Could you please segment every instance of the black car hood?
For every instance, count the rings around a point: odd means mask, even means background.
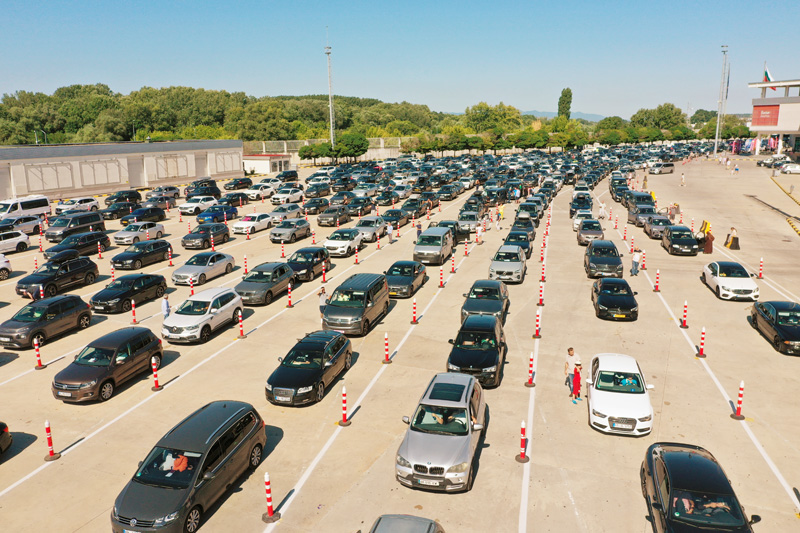
[[[470,298],[466,298],[462,306],[462,310],[466,311],[471,314],[493,314],[501,312],[503,308],[503,301],[501,300]]]
[[[691,246],[694,245],[698,245],[698,242],[693,238],[683,238],[679,239],[675,238],[670,238],[671,244],[683,245],[687,245]]]
[[[190,483],[190,488],[185,489],[165,488],[144,484],[131,480],[116,499],[115,504],[119,515],[143,521],[148,521],[163,517],[180,510],[193,483]]]
[[[315,385],[321,375],[321,369],[310,369],[284,366],[280,365],[270,376],[267,381],[272,387],[289,388],[300,388]]]
[[[618,265],[622,263],[620,257],[606,257],[590,256],[590,262],[599,265]]]
[[[72,245],[59,244],[51,247],[44,251],[49,256],[55,255],[57,253],[67,250],[78,249],[78,246]]]
[[[29,285],[42,284],[54,280],[54,275],[35,274],[31,274],[24,277],[18,281],[18,285]]]
[[[113,260],[118,261],[133,260],[142,257],[143,253],[141,252],[123,252],[118,254],[113,257]]]
[[[19,330],[26,329],[32,326],[36,322],[24,322],[11,319],[0,324],[0,333],[8,333],[13,332]]]
[[[637,306],[637,303],[635,297],[631,295],[618,295],[604,294],[600,293],[597,300],[600,306],[601,305],[608,308],[612,308],[625,309],[629,310]]]
[[[800,341],[800,326],[776,325],[776,328],[782,339],[789,341]]]
[[[288,266],[295,272],[303,270],[307,270],[320,263],[315,262],[311,263],[297,262],[295,261],[287,262]]]
[[[461,367],[486,368],[496,365],[499,360],[499,350],[495,348],[487,350],[468,350],[455,347],[451,351],[448,359],[448,363]]]
[[[95,302],[107,302],[119,298],[125,297],[129,294],[129,290],[114,289],[110,289],[106,288],[101,290],[90,299]]]
[[[413,280],[413,276],[395,275],[387,275],[386,280],[389,287],[393,287],[408,286],[412,284]]]

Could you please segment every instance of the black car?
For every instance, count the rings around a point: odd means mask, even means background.
[[[246,189],[250,188],[253,184],[252,179],[248,178],[235,178],[224,185],[224,190],[231,190]]]
[[[622,264],[621,255],[612,241],[596,239],[589,242],[584,255],[584,266],[586,274],[589,278],[596,277],[615,277],[622,278],[624,274],[624,268]]]
[[[445,201],[449,201],[455,199],[458,195],[458,189],[453,186],[449,185],[443,185],[436,193],[439,199]]]
[[[329,252],[326,248],[314,246],[312,247],[304,247],[294,252],[288,260],[287,263],[294,272],[297,279],[304,281],[312,281],[317,275],[321,275],[324,266],[326,272],[330,271],[331,265]]]
[[[171,248],[171,246],[168,241],[157,239],[159,240],[149,240],[137,242],[129,246],[122,253],[118,254],[112,258],[112,264],[115,268],[122,269],[130,269],[139,270],[142,266],[162,261],[168,260]]]
[[[375,202],[380,206],[389,206],[394,204],[400,201],[400,198],[398,194],[392,191],[383,191],[375,198]]]
[[[98,276],[98,266],[86,257],[81,257],[76,250],[67,250],[56,255],[32,273],[19,280],[16,286],[16,293],[27,298],[26,294],[34,295],[34,299],[38,296],[42,287],[46,297],[51,297],[66,288],[78,285],[91,285]]]
[[[526,254],[526,258],[530,259],[533,249],[531,236],[528,232],[520,230],[512,230],[507,235],[503,243],[505,245],[513,245],[520,246]]]
[[[418,194],[424,192],[428,191],[432,191],[433,187],[429,179],[427,178],[418,178],[416,182],[412,186],[412,193]]]
[[[465,300],[461,308],[461,323],[470,315],[485,315],[497,317],[504,323],[510,306],[510,300],[507,287],[504,282],[497,280],[487,280],[476,280],[473,284],[469,292],[464,294]]]
[[[188,249],[208,249],[211,245],[211,240],[213,236],[215,246],[218,244],[226,243],[230,237],[228,226],[224,224],[216,223],[210,223],[208,224],[201,224],[197,226],[188,234],[183,237],[181,241],[182,247]]]
[[[690,229],[685,226],[675,225],[665,227],[662,233],[661,245],[671,255],[689,255],[696,256],[699,252],[699,244],[692,234]]]
[[[98,253],[98,246],[100,251],[104,251],[110,247],[110,238],[103,232],[96,231],[70,235],[58,244],[46,250],[43,254],[45,259],[49,260],[57,254],[67,250],[76,250],[79,255],[92,255]]]
[[[574,217],[575,213],[579,210],[592,210],[592,201],[590,197],[585,195],[579,195],[574,198],[570,204],[569,214],[570,218]]]
[[[357,183],[355,179],[348,177],[344,177],[338,179],[333,182],[331,186],[331,190],[335,193],[345,191],[352,191],[355,187]]]
[[[655,533],[712,532],[753,532],[751,525],[761,521],[760,516],[754,515],[749,519],[734,492],[729,479],[718,462],[712,454],[700,446],[667,442],[657,442],[648,447],[640,472],[641,488],[650,516],[649,520]]]
[[[276,176],[276,178],[284,182],[294,181],[298,180],[298,172],[295,170],[287,170],[279,172]]]
[[[13,438],[11,433],[6,423],[0,422],[0,456],[8,450],[11,446],[13,442]]]
[[[618,185],[613,187],[611,191],[611,196],[613,200],[617,202],[621,202],[623,197],[629,190],[628,186],[624,184]]]
[[[319,198],[327,195],[331,193],[331,188],[329,184],[322,182],[312,184],[308,187],[304,194],[306,198]]]
[[[410,222],[410,215],[406,212],[400,209],[390,209],[385,212],[382,216],[386,223],[392,225],[394,229],[401,227],[406,224]]]
[[[618,320],[628,320],[635,321],[638,317],[638,304],[635,298],[636,293],[631,288],[626,280],[616,278],[598,279],[593,284],[591,297],[597,317]]]
[[[322,212],[329,207],[329,200],[325,198],[312,198],[305,202],[304,210],[307,210],[308,214],[318,214]]]
[[[115,202],[107,208],[100,211],[104,219],[109,220],[117,219],[130,214],[142,207],[139,203],[125,202]]]
[[[396,262],[390,266],[388,270],[384,271],[389,289],[389,296],[398,298],[403,297],[411,297],[418,289],[422,287],[428,278],[426,271],[426,267],[421,263],[417,261],[408,261],[402,260]]]
[[[363,197],[359,197],[353,199],[346,207],[348,214],[354,217],[358,217],[368,215],[374,207],[374,204],[370,198]]]
[[[229,193],[226,194],[218,200],[218,205],[226,205],[238,208],[242,207],[250,202],[249,197],[245,193],[237,192]]]
[[[285,357],[279,359],[281,365],[267,378],[265,394],[268,401],[278,405],[299,405],[321,401],[324,397],[326,387],[332,384],[340,374],[350,369],[352,362],[352,343],[344,334],[332,331],[317,331],[308,334],[297,342]]]
[[[419,197],[421,201],[428,209],[432,210],[440,205],[440,201],[438,195],[434,192],[428,191],[422,193]]]
[[[124,202],[137,203],[142,200],[141,194],[135,190],[125,190],[116,192],[106,197],[104,201],[107,206],[111,205],[118,202]]]
[[[110,283],[103,289],[91,297],[89,304],[94,311],[109,313],[130,312],[132,300],[138,305],[145,302],[163,297],[167,288],[166,277],[155,274],[129,274],[119,277]]]
[[[800,304],[787,301],[765,301],[754,303],[751,310],[750,319],[751,326],[761,332],[773,345],[777,351],[790,355],[800,355]]]
[[[422,203],[419,199],[410,199],[403,204],[400,209],[409,214],[413,218],[419,218],[426,213],[426,205]]]
[[[120,221],[123,227],[135,222],[159,222],[166,219],[166,214],[163,209],[156,207],[151,207],[149,208],[141,208],[134,211],[132,213],[122,217]]]
[[[531,240],[534,240],[536,236],[536,227],[532,219],[528,217],[517,217],[513,222],[511,227],[511,231],[521,231],[526,232],[529,236]]]
[[[334,206],[345,205],[349,204],[352,200],[356,198],[355,194],[350,191],[340,191],[333,195],[330,200],[330,206]]]
[[[449,228],[454,236],[454,245],[464,241],[468,241],[470,236],[470,232],[468,227],[463,227],[455,220],[443,220],[441,221],[432,221],[428,227],[444,227]]]
[[[502,326],[501,319],[492,315],[469,315],[464,320],[456,338],[448,341],[453,346],[447,361],[447,371],[464,373],[474,376],[483,386],[500,386],[507,350],[505,337]]]
[[[209,178],[201,178],[194,181],[184,189],[184,195],[188,197],[189,194],[200,188],[205,187],[216,187],[216,180]]]
[[[186,195],[187,200],[190,198],[198,196],[211,196],[218,200],[222,197],[222,191],[216,186],[209,186],[205,187],[199,187],[194,189]]]

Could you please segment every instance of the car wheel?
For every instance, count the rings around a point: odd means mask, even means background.
[[[317,386],[316,402],[318,403],[322,401],[324,397],[325,392],[325,388],[323,383],[320,382]]]
[[[648,499],[646,491],[646,483],[644,465],[643,463],[640,469],[640,483],[643,497],[647,500]]]
[[[758,328],[757,322],[756,315],[751,315],[750,324],[752,328],[757,330]]]
[[[773,338],[773,345],[776,350],[780,352],[782,343],[779,337],[778,336],[775,336],[774,340]]]
[[[189,511],[185,520],[183,529],[185,533],[196,533],[199,528],[201,522],[202,514],[200,507],[196,506]]]
[[[196,209],[198,208],[194,209],[192,214],[194,215],[198,215],[200,213],[200,209]]]
[[[20,252],[24,251],[27,247],[28,246],[24,243],[21,242],[17,244],[16,249],[17,252]]]
[[[290,243],[295,243],[296,241],[296,235],[293,233],[290,238]]]
[[[203,343],[207,343],[210,338],[211,334],[211,330],[209,326],[204,326],[201,331],[200,338],[200,342]]]
[[[54,297],[57,293],[57,287],[54,285],[48,285],[45,289],[44,291],[46,296],[49,297]]]
[[[38,332],[32,336],[31,341],[31,347],[35,346],[35,342],[33,341],[38,341],[38,344],[40,348],[44,345],[46,338],[44,333],[42,332]]]
[[[229,235],[228,234],[224,234],[226,235],[223,235],[222,240],[223,243],[227,243],[229,239]]]
[[[32,233],[34,235],[39,233],[40,231],[40,225],[39,227],[38,225],[33,228]]]
[[[131,304],[131,299],[127,299],[122,302],[122,306],[121,307],[123,312],[129,312],[131,309],[132,305]]]
[[[468,492],[472,490],[474,483],[474,470],[473,465],[470,465],[470,469],[468,478],[467,483],[465,488],[465,492]]]
[[[113,396],[114,392],[114,384],[110,381],[106,381],[100,386],[99,395],[101,400],[105,402],[109,400]]]
[[[264,305],[268,305],[272,303],[273,299],[273,296],[271,292],[269,291],[265,294],[264,299]]]
[[[383,315],[384,317],[388,316],[389,307],[389,303],[387,301],[384,305],[383,311]]]
[[[112,213],[110,217],[113,220],[115,220],[119,218],[119,214],[115,213]]]
[[[225,272],[227,274],[231,273],[233,269],[233,265],[230,263],[229,263],[226,265]]]
[[[152,356],[150,360],[151,366],[154,361],[155,363],[156,369],[160,369],[161,363],[161,356],[159,355]]]
[[[362,327],[361,334],[362,336],[366,336],[369,331],[370,327],[370,325],[369,320],[364,320]]]
[[[198,285],[202,285],[206,283],[206,275],[201,273],[198,279]]]
[[[210,247],[210,243],[208,240],[204,240],[202,246],[203,249],[207,249]]]
[[[142,265],[142,264],[141,260],[136,260],[134,263],[133,267],[135,271],[136,270],[141,269]]]
[[[241,308],[236,308],[233,313],[232,316],[231,321],[233,324],[237,324],[239,319],[239,316],[241,312]]]
[[[345,371],[349,370],[351,368],[352,362],[352,354],[349,352],[347,352],[345,358],[345,363],[344,367]]]
[[[133,244],[134,242],[134,244],[139,242],[139,238],[138,237],[134,237],[134,238],[132,242]]]
[[[250,454],[249,465],[248,465],[251,470],[256,469],[260,464],[262,460],[263,454],[263,450],[261,444],[256,444],[252,449]]]
[[[4,268],[2,269],[0,269],[0,280],[4,280],[8,279],[10,275],[10,271],[8,269]]]
[[[721,292],[719,286],[717,286],[715,290],[716,297],[719,299],[721,299]]]
[[[96,206],[92,206],[91,209],[91,211],[97,211],[98,209],[98,207]]]
[[[169,252],[164,252],[163,256],[162,257],[162,261],[165,261],[169,259]]]
[[[95,280],[95,275],[91,272],[86,274],[84,281],[85,285],[89,285],[93,283]]]
[[[156,234],[156,239],[160,239],[162,236],[162,232],[160,231],[159,230]]]
[[[85,315],[81,315],[78,321],[78,326],[80,329],[84,329],[88,328],[91,322],[91,317],[87,314],[83,314]]]

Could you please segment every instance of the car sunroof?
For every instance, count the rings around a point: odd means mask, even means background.
[[[440,400],[457,402],[461,400],[465,389],[464,385],[444,383],[438,383],[433,386],[432,391],[430,395],[430,399],[435,400]]]

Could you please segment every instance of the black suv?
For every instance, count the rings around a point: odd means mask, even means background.
[[[139,203],[127,202],[117,202],[112,204],[107,208],[100,211],[104,219],[109,220],[117,219],[130,214],[142,207]]]
[[[277,174],[276,178],[284,182],[295,181],[299,180],[297,171],[293,170],[286,170]]]
[[[132,244],[121,253],[112,258],[112,263],[115,268],[122,269],[130,269],[139,270],[142,266],[169,259],[169,255],[171,247],[168,241],[157,239],[159,240],[149,240],[137,242]]]
[[[21,296],[38,298],[40,290],[43,287],[45,296],[50,297],[54,296],[63,289],[77,285],[89,285],[94,282],[98,275],[98,268],[96,264],[86,257],[80,257],[76,250],[67,250],[56,255],[32,273],[22,278],[16,285],[16,293]]]
[[[149,208],[141,208],[134,211],[132,213],[122,217],[120,221],[123,227],[135,222],[159,222],[166,219],[166,214],[163,209],[156,207],[151,207]]]
[[[462,324],[455,340],[451,339],[448,341],[453,347],[447,361],[447,372],[458,372],[474,376],[483,386],[499,386],[502,378],[502,373],[507,351],[505,335],[502,326],[501,319],[493,315],[468,315]]]
[[[58,244],[46,250],[43,255],[46,260],[49,260],[57,254],[67,250],[76,250],[81,255],[90,255],[98,253],[98,245],[101,252],[106,250],[110,245],[110,239],[105,233],[96,231],[97,232],[90,232],[75,234],[69,236]]]
[[[34,339],[38,340],[39,347],[43,345],[45,341],[58,335],[77,329],[87,329],[91,322],[92,313],[88,305],[77,295],[63,295],[32,302],[26,305],[11,318],[0,325],[0,345],[5,347],[20,348],[34,346]]]
[[[133,203],[140,202],[142,199],[141,195],[138,191],[134,190],[125,190],[116,192],[106,197],[104,201],[106,206],[119,202],[129,202]]]
[[[228,226],[224,224],[214,223],[208,224],[201,224],[194,228],[191,233],[184,236],[181,241],[182,248],[191,249],[206,249],[210,247],[212,235],[214,240],[215,245],[224,243],[228,241],[230,237]]]
[[[186,195],[187,200],[193,197],[202,196],[211,196],[218,200],[222,197],[222,191],[216,186],[209,186],[207,187],[199,187],[195,189],[190,192]]]
[[[187,186],[184,190],[184,196],[187,196],[195,190],[202,187],[209,187],[211,186],[216,187],[216,180],[209,178],[201,178],[194,181]]]
[[[351,191],[355,188],[356,184],[356,180],[349,177],[344,177],[338,179],[331,184],[331,189],[334,193],[344,191]]]
[[[600,277],[615,277],[622,278],[624,269],[621,258],[622,254],[619,253],[615,244],[609,240],[601,240],[597,239],[590,242],[585,252],[584,259],[584,266],[586,274],[589,278]]]
[[[223,188],[226,190],[231,190],[246,189],[250,188],[253,184],[252,179],[248,178],[235,178],[224,185]]]
[[[127,312],[131,310],[132,300],[138,304],[163,297],[167,287],[165,276],[153,274],[129,274],[120,277],[113,281],[100,291],[91,297],[90,302],[92,309],[98,312]]]

